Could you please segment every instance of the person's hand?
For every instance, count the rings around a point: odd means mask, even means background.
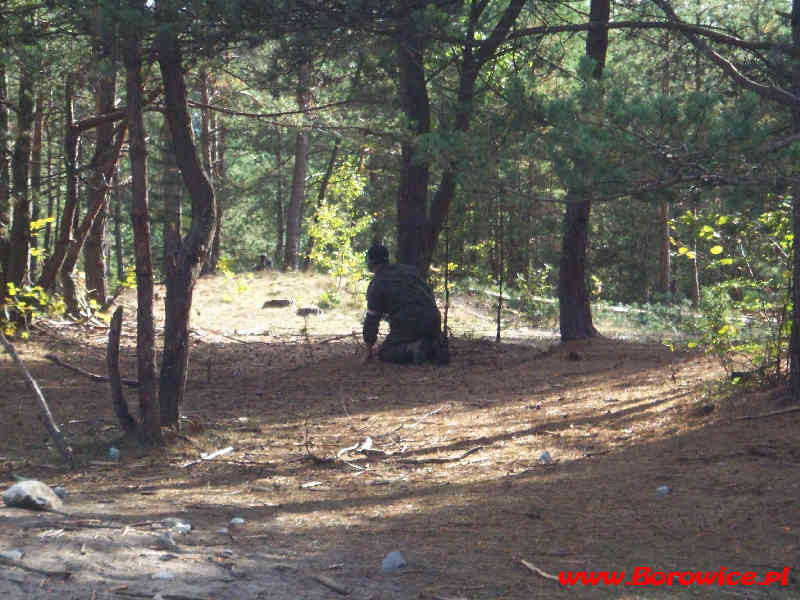
[[[368,363],[373,357],[374,352],[373,347],[372,345],[368,345],[366,349],[366,351],[361,361],[361,364],[364,365]]]

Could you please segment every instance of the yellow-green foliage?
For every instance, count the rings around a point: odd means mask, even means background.
[[[337,288],[328,292],[328,300],[346,284],[350,292],[355,293],[359,283],[367,278],[367,272],[363,255],[355,250],[354,245],[357,237],[371,225],[373,219],[371,215],[359,214],[354,202],[363,192],[366,180],[351,163],[344,163],[333,175],[330,182],[327,196],[320,205],[314,218],[309,219],[306,225],[308,234],[314,241],[310,259],[320,270],[335,276],[337,281]]]

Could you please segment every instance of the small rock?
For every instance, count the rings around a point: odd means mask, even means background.
[[[159,561],[166,562],[174,559],[179,558],[178,555],[168,553],[159,557]]]
[[[151,576],[152,579],[157,580],[170,580],[175,579],[176,575],[174,573],[167,571],[158,571]]]
[[[395,571],[407,566],[407,562],[402,553],[398,551],[392,551],[382,560],[382,571],[387,573]]]
[[[16,561],[21,560],[24,555],[24,551],[16,549],[9,550],[0,552],[0,558],[12,561]]]
[[[3,503],[10,507],[14,507],[48,511],[60,511],[63,507],[62,501],[52,488],[42,482],[35,480],[24,480],[13,485],[2,494]]]

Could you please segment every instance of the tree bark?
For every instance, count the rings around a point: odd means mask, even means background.
[[[284,191],[282,168],[282,137],[280,129],[276,128],[276,138],[275,155],[277,179],[274,206],[274,211],[276,227],[276,243],[274,257],[274,263],[276,268],[283,264],[284,252],[285,220]],[[265,247],[265,253],[269,255],[269,249]]]
[[[658,293],[662,295],[662,300],[666,300],[670,290],[670,238],[669,215],[669,202],[665,199],[658,205],[658,240],[659,248],[657,289]]]
[[[127,117],[130,133],[129,150],[132,178],[132,204],[131,208],[134,239],[137,292],[137,363],[138,395],[141,427],[140,434],[144,443],[157,444],[162,443],[159,399],[156,393],[156,368],[155,331],[153,309],[153,276],[148,192],[146,135],[142,111],[143,106],[142,91],[141,63],[138,34],[134,30],[126,32],[124,39],[123,58],[126,70]]]
[[[78,194],[78,171],[77,167],[79,138],[77,130],[73,127],[74,119],[74,78],[71,74],[66,77],[65,88],[65,117],[64,158],[66,177],[66,194],[59,227],[59,234],[56,240],[53,252],[48,258],[43,266],[42,272],[39,283],[48,293],[55,289],[56,280],[68,248],[73,236],[73,224],[77,210]]]
[[[130,414],[128,405],[124,397],[119,366],[119,349],[122,323],[123,309],[120,305],[115,311],[110,324],[106,358],[112,401],[112,406],[122,429],[125,434],[134,434],[137,429],[137,422]]]
[[[20,66],[17,132],[12,160],[12,168],[13,188],[12,192],[13,210],[10,244],[5,272],[5,283],[12,283],[18,287],[27,282],[29,271],[29,256],[31,244],[31,233],[30,228],[31,214],[29,181],[34,117],[34,83],[30,65],[22,64]],[[3,285],[1,289],[5,295],[7,285]]]
[[[114,191],[114,244],[116,263],[116,271],[118,284],[125,280],[124,261],[121,230],[122,216],[122,194],[118,187],[119,182],[118,175],[115,173],[112,178],[112,183]]]
[[[174,260],[174,271],[168,276],[165,307],[164,344],[160,382],[161,418],[164,425],[178,425],[180,408],[183,401],[189,361],[189,325],[194,286],[208,252],[216,221],[216,201],[213,187],[199,159],[193,138],[177,31],[165,26],[158,35],[156,43],[165,96],[165,112],[176,148],[176,159],[191,200],[192,220],[188,233],[182,240]]]
[[[10,184],[10,176],[9,169],[10,165],[8,145],[9,135],[9,115],[8,106],[0,101],[0,287],[0,298],[4,297],[6,291],[3,284],[9,241],[11,222]],[[0,60],[0,98],[8,98],[7,76],[4,63]]]
[[[40,220],[42,177],[42,147],[44,112],[43,94],[41,92],[36,95],[31,157],[30,187],[31,191],[31,217],[34,222]],[[32,279],[34,279],[38,260],[36,253],[31,252],[29,270]],[[39,248],[38,236],[31,232],[31,249]]]
[[[800,190],[796,186],[792,195],[792,216],[793,238],[792,269],[792,317],[789,352],[790,356],[790,386],[793,397],[796,401],[800,400]],[[800,52],[800,0],[793,0],[791,16],[792,36],[792,45],[795,53]],[[797,97],[800,93],[800,61],[796,53],[792,63],[792,92]],[[795,104],[792,108],[792,125],[794,134],[800,133],[800,108]]]
[[[106,182],[110,180],[120,155],[127,128],[127,123],[123,123],[118,128],[115,142],[107,146],[97,146],[92,164],[101,164],[102,168],[94,182],[98,185],[90,194],[91,201],[86,213],[75,230],[74,235],[68,246],[60,271],[60,278],[64,291],[64,297],[68,312],[74,314],[80,314],[79,300],[73,277],[74,268],[79,258],[81,250],[97,217],[107,204],[108,192],[108,186]]]
[[[297,270],[299,266],[299,245],[302,228],[303,206],[305,194],[305,182],[309,141],[304,114],[302,124],[297,133],[295,143],[294,166],[290,200],[287,213],[286,224],[286,242],[283,269]],[[297,103],[300,111],[306,111],[310,100],[310,63],[305,63],[300,66],[297,93]]]
[[[560,328],[562,341],[590,338],[599,335],[592,322],[590,299],[586,278],[586,260],[588,244],[589,220],[591,209],[591,201],[585,198],[585,192],[570,190],[567,194],[567,204],[565,213],[563,238],[559,277],[559,294]],[[590,8],[590,26],[587,36],[586,55],[594,60],[593,78],[602,79],[608,44],[608,31],[607,27],[610,13],[610,0],[592,0]]]

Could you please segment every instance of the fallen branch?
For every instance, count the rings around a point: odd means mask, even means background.
[[[439,463],[457,462],[470,455],[483,449],[483,446],[477,446],[457,456],[439,458],[441,457],[437,457],[422,459],[404,459],[400,461],[404,463],[416,464]]]
[[[346,588],[328,577],[321,575],[314,574],[310,576],[316,581],[326,587],[342,595],[349,595],[350,591]]]
[[[65,579],[69,579],[71,577],[72,573],[68,571],[51,571],[34,567],[28,566],[20,562],[8,559],[4,557],[0,557],[0,564],[45,576],[50,577],[57,577]]]
[[[46,354],[45,358],[56,364],[73,372],[84,376],[95,382],[110,382],[110,377],[95,374],[78,367],[68,364],[52,354]],[[127,379],[121,379],[121,384],[131,387],[138,387],[138,381]]]
[[[529,562],[521,558],[520,562],[527,568],[532,572],[544,578],[549,579],[555,581],[559,581],[559,578],[556,576],[546,572]]]
[[[733,420],[748,420],[764,418],[768,418],[781,415],[800,411],[800,406],[797,406],[788,408],[755,415],[747,415],[738,417]]]
[[[58,450],[65,461],[71,466],[73,465],[73,459],[72,450],[66,443],[60,430],[53,417],[46,400],[40,388],[17,354],[13,346],[6,338],[1,329],[0,331],[0,342],[11,356],[13,361],[23,373],[27,383],[37,397],[44,419],[45,425]]]

